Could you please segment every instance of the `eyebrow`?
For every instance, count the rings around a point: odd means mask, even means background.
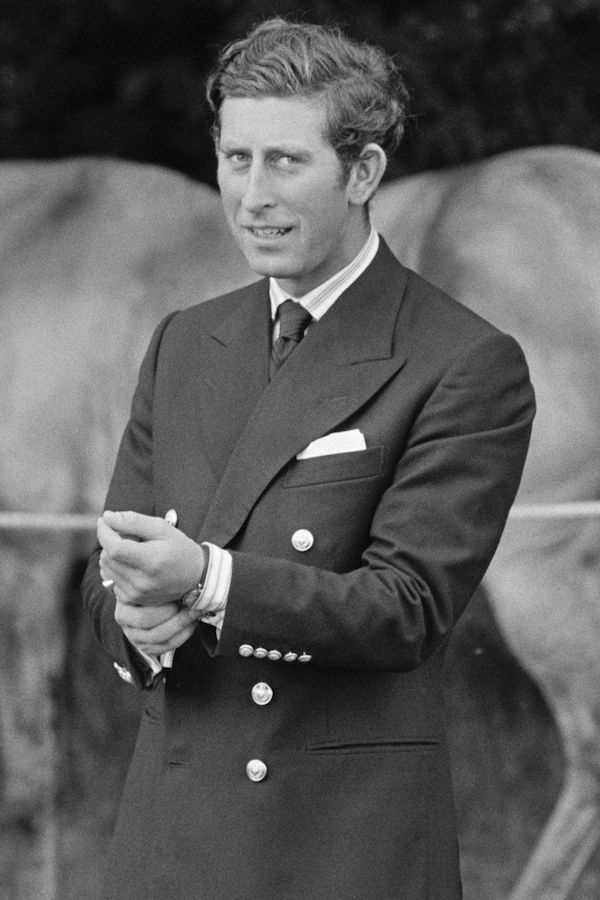
[[[314,151],[304,145],[291,143],[289,144],[282,143],[280,144],[274,144],[261,149],[261,153],[267,157],[275,154],[299,156],[309,156]],[[218,149],[225,152],[238,151],[250,152],[248,146],[242,141],[230,140],[220,142]]]

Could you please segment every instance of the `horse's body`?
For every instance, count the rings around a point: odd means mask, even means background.
[[[600,156],[562,148],[518,151],[457,170],[432,173],[398,182],[382,191],[377,210],[377,223],[400,258],[503,329],[517,336],[527,354],[538,399],[538,412],[518,502],[548,502],[598,499],[600,495],[600,402]],[[541,689],[553,713],[562,739],[566,758],[565,785],[549,824],[512,896],[514,900],[555,900],[568,896],[600,837],[600,524],[598,519],[570,521],[510,521],[485,583],[492,607],[510,648]]]
[[[51,512],[96,512],[100,509],[141,356],[153,327],[164,313],[219,293],[253,278],[227,234],[216,193],[171,172],[115,161],[82,160],[56,163],[13,163],[0,166],[0,364],[3,389],[0,393],[0,507]],[[598,498],[600,475],[596,451],[600,437],[600,409],[598,405],[600,314],[600,159],[594,154],[561,148],[520,151],[462,168],[403,179],[383,187],[374,202],[373,219],[400,259],[518,338],[527,353],[540,408],[519,500],[542,502]],[[596,520],[574,522],[510,522],[485,584],[508,645],[540,687],[555,716],[567,757],[565,787],[548,828],[514,892],[513,898],[565,898],[600,838],[600,529]],[[18,711],[7,700],[15,677],[33,721],[49,721],[48,678],[60,664],[61,632],[56,623],[62,575],[73,544],[64,538],[41,553],[13,537],[0,543],[3,572],[0,654],[12,663],[2,667],[4,736],[18,735]],[[26,753],[4,762],[14,796],[27,796]],[[26,629],[32,630],[20,656],[11,655]]]

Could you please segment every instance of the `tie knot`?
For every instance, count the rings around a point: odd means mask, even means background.
[[[312,320],[311,314],[305,310],[301,304],[290,299],[286,299],[278,308],[277,312],[280,325],[280,337],[292,340],[297,342],[301,340],[304,332],[308,325]]]

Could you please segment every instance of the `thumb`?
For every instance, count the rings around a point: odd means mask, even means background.
[[[106,510],[103,514],[103,518],[107,525],[124,538],[143,540],[150,540],[157,539],[163,536],[166,524],[164,519],[131,511],[114,511]]]

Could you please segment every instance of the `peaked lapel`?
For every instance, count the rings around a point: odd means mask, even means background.
[[[212,501],[199,537],[225,547],[240,529],[253,506],[269,483],[286,464],[311,441],[329,432],[365,404],[406,362],[404,349],[394,346],[394,330],[406,283],[406,272],[382,241],[377,257],[361,277],[341,296],[320,322],[310,328],[305,338],[261,394],[238,439]]]
[[[217,481],[221,480],[228,461],[247,420],[268,383],[269,377],[268,368],[271,334],[270,307],[268,295],[268,281],[264,279],[237,292],[232,307],[207,336],[199,336],[192,342],[198,354],[197,364],[191,361],[191,368],[195,368],[201,383],[195,394],[199,408],[197,419],[211,424],[203,434],[199,451],[206,456]]]

